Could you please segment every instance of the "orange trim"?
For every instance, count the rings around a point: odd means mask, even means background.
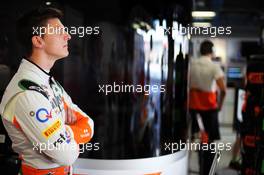
[[[190,109],[203,110],[209,110],[216,109],[217,107],[217,97],[216,92],[206,92],[195,89],[191,89],[190,91],[190,95],[189,104]]]
[[[74,124],[73,125],[69,125],[74,133],[74,137],[75,141],[79,144],[82,143],[86,143],[90,141],[91,140],[91,136],[92,132],[91,128],[88,123],[88,118],[86,117],[84,117],[79,113],[75,111],[74,112],[74,113],[77,117],[77,122]]]
[[[144,174],[145,175],[161,175],[161,172],[158,172],[156,173]]]
[[[23,164],[22,165],[22,174],[29,175],[45,175],[51,173],[49,174],[56,175],[68,175],[70,171],[70,166],[64,166],[56,168],[46,169],[37,169],[27,165]]]
[[[80,112],[73,110],[73,114],[75,115],[77,119],[75,124],[69,125],[72,130],[74,134],[74,138],[77,143],[80,144],[89,142],[91,139],[92,134],[92,130],[88,122],[89,118],[86,118],[88,117],[82,115]],[[63,100],[64,105],[64,109],[67,110],[69,107],[65,101]]]
[[[20,125],[16,119],[16,116],[14,116],[13,119],[13,124],[17,129],[22,130]]]
[[[200,139],[202,143],[208,144],[209,142],[209,137],[207,133],[208,132],[203,131],[200,131]]]

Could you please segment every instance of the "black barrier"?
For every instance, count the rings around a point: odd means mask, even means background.
[[[264,146],[264,127],[263,123],[264,119],[263,111],[264,105],[264,55],[258,56],[251,56],[249,60],[248,59],[247,74],[246,95],[245,106],[243,110],[243,121],[241,126],[242,150],[241,152],[242,156],[242,167],[241,171],[242,175],[264,175],[264,166],[263,162],[264,158],[263,150]]]

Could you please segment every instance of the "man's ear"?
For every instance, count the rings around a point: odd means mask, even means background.
[[[39,48],[43,48],[45,43],[44,44],[44,40],[39,36],[33,36],[32,38],[32,42],[33,46]]]

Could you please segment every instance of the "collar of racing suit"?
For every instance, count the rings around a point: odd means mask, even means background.
[[[50,86],[54,94],[53,87],[54,83],[55,85],[55,81],[52,75],[50,75],[50,73],[46,71],[36,64],[28,59],[24,58],[23,58],[21,62],[21,70],[26,70],[24,69],[31,71],[35,73],[39,76],[45,81],[43,82],[47,82]]]
[[[24,58],[23,58],[21,62],[21,65],[18,71],[20,71],[20,69],[22,70],[26,70],[24,69],[31,71],[32,71],[38,75],[39,76],[46,81],[50,81],[51,76],[49,72],[46,71],[36,64],[28,59]]]

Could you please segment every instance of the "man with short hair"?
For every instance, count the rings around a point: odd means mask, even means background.
[[[200,49],[201,57],[198,59],[193,59],[190,66],[190,95],[189,102],[190,113],[192,117],[193,123],[192,127],[193,133],[199,131],[196,114],[200,114],[205,131],[208,135],[208,144],[212,143],[215,140],[219,140],[220,138],[218,118],[218,111],[222,109],[222,107],[226,92],[226,87],[224,81],[224,74],[219,65],[212,62],[213,54],[213,43],[207,40],[201,43]],[[204,157],[200,156],[200,175],[208,175],[213,159],[214,154],[210,152],[215,150],[209,150],[207,151],[201,151]],[[219,102],[217,99],[217,86],[220,90],[220,97]]]
[[[64,27],[60,20],[62,13],[58,9],[50,8],[41,8],[32,11],[23,16],[18,22],[18,37],[25,49],[26,53],[26,57],[22,60],[18,70],[7,87],[0,105],[0,113],[2,117],[3,123],[13,143],[13,148],[20,156],[22,160],[22,173],[28,175],[36,175],[53,174],[57,175],[70,174],[72,165],[78,157],[79,153],[79,144],[83,144],[89,142],[93,135],[94,131],[94,127],[93,120],[90,118],[73,103],[70,97],[55,79],[49,75],[49,71],[57,60],[68,56],[68,42],[71,38],[69,34],[64,31]],[[48,32],[47,27],[53,27],[55,32]],[[47,32],[40,36],[40,30]]]

